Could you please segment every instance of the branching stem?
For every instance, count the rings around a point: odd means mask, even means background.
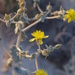
[[[27,28],[22,29],[23,32],[26,31],[33,26],[37,24],[42,20],[40,19],[38,20],[26,27]],[[60,17],[58,16],[55,16],[51,17],[46,17],[46,19],[54,19]]]

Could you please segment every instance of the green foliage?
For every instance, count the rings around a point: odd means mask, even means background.
[[[18,50],[18,49],[15,45],[10,48],[10,53],[14,62],[18,62],[22,59],[20,59],[21,56],[17,54],[20,54],[21,51]],[[19,49],[22,50],[20,48]]]
[[[28,15],[26,14],[22,14],[24,15],[20,16],[21,21],[26,23],[29,24]]]

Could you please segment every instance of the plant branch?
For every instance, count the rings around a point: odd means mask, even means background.
[[[17,43],[16,42],[16,47],[20,47],[19,46],[21,39],[21,30],[18,34]]]
[[[35,25],[41,21],[41,19],[38,20],[26,27],[27,28],[22,29],[23,32],[28,30],[30,28]],[[51,17],[46,17],[46,19],[54,19],[60,17],[58,16],[55,16]]]
[[[12,20],[18,16],[17,14],[13,16],[10,20]],[[5,23],[7,21],[4,21],[1,17],[0,20],[1,21]]]
[[[41,21],[41,19],[38,20],[26,27],[27,28],[22,29],[22,31],[26,31],[27,30]]]
[[[12,20],[18,16],[18,14],[17,14],[13,16],[10,20]]]
[[[37,60],[38,52],[36,52],[35,62],[36,66],[37,71],[38,69],[38,65]],[[38,41],[39,40],[36,40],[37,46],[38,44],[39,52],[41,51],[40,45]]]
[[[60,17],[61,16],[55,16],[51,17],[46,17],[46,19],[56,19]]]
[[[40,52],[41,50],[40,45],[38,41],[37,40],[37,44],[38,46]]]
[[[36,53],[35,61],[37,72],[38,70],[38,68],[37,57],[38,54]]]
[[[43,12],[37,3],[37,7],[40,13],[42,13]]]
[[[5,23],[5,21],[4,20],[0,18],[0,22],[1,21]]]

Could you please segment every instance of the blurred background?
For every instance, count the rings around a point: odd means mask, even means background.
[[[63,45],[62,46],[59,50],[54,50],[56,51],[51,52],[47,59],[45,59],[41,54],[39,58],[38,56],[38,63],[39,69],[43,69],[47,71],[48,73],[48,75],[75,75],[75,23],[72,22],[68,24],[66,20],[65,22],[62,20],[58,19],[54,19],[52,20],[45,20],[44,24],[43,22],[42,24],[41,22],[31,28],[27,31],[26,30],[26,34],[28,37],[25,41],[20,44],[23,48],[25,50],[29,50],[31,53],[36,51],[38,47],[37,46],[35,42],[31,43],[29,43],[29,39],[31,38],[31,32],[35,31],[36,29],[44,31],[46,35],[49,35],[49,38],[44,40],[43,39],[44,43],[44,45],[42,45],[41,48],[42,49],[46,47],[44,46],[46,43],[49,47],[49,45],[53,45],[53,46],[58,43]],[[3,44],[7,51],[9,52],[11,45],[14,45],[15,44],[17,39],[17,35],[15,35],[14,30],[14,25],[13,25],[10,27],[6,27],[5,23],[4,23],[0,21],[0,37],[2,38]],[[61,6],[66,10],[71,8],[75,9],[75,0],[39,0],[41,1],[39,5],[42,10],[45,11],[46,7],[49,3],[50,2],[53,8],[52,7],[52,11],[55,11],[60,9],[60,5]],[[17,11],[18,7],[18,4],[16,0],[0,0],[0,17],[3,18],[6,12],[8,14],[13,12],[13,13]],[[6,69],[5,67],[4,69],[4,66],[6,62],[4,57],[4,53],[2,48],[0,46],[0,75],[12,75],[12,69],[10,69],[6,72],[5,73]],[[26,0],[27,2],[27,13],[29,17],[33,17],[36,14],[40,12],[38,10],[33,8],[33,1],[31,0]],[[34,64],[35,64],[34,60],[31,61],[27,59],[22,59],[23,65],[23,67],[29,69],[31,71],[35,71],[36,68]]]

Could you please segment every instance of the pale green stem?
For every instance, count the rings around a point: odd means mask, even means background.
[[[37,60],[38,52],[36,52],[35,62],[36,66],[37,71],[38,69],[38,65]],[[38,41],[39,40],[36,40],[37,46],[38,44],[39,51],[41,51],[40,45]]]
[[[36,52],[35,62],[37,71],[38,71],[38,67],[37,58],[37,54]]]
[[[21,30],[18,34],[17,43],[16,42],[16,47],[20,47],[19,46],[21,39]]]
[[[18,35],[16,46],[17,47],[19,47],[20,42],[21,38],[21,30]],[[17,75],[16,74],[14,70],[14,64],[15,64],[13,60],[13,75]]]

